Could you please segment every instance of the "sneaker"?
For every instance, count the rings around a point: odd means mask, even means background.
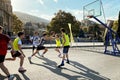
[[[41,56],[44,57],[43,53]]]
[[[32,61],[31,63],[31,57],[28,57],[28,59],[31,65]]]
[[[59,66],[58,64],[58,68],[61,68],[59,67],[64,66],[64,64],[60,64]]]
[[[70,64],[69,59],[66,63]]]
[[[25,72],[27,72],[25,71],[27,70],[22,67],[21,67],[17,70],[22,73]]]
[[[14,75],[10,75],[10,77],[8,77],[8,80],[13,80],[15,76]]]

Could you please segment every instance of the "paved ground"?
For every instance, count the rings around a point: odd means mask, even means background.
[[[61,59],[57,57],[58,53],[53,50],[55,49],[49,49],[48,53],[45,56],[45,58],[39,57],[41,56],[36,55],[36,57],[33,57],[32,60],[33,64],[30,64],[27,58],[30,54],[31,56],[31,50],[29,49],[24,49],[24,52],[26,55],[24,66],[27,70],[28,71],[23,74],[22,74],[17,71],[19,66],[19,59],[18,59],[15,61],[5,61],[5,64],[9,70],[12,74],[15,74],[16,78],[13,80],[120,80],[120,57],[117,57],[109,55],[102,54],[103,48],[104,47],[97,47],[99,48],[91,47],[84,47],[80,48],[71,48],[69,53],[70,55],[70,64],[64,64],[66,65],[62,68],[57,68],[57,65],[60,64],[61,60]],[[0,76],[0,80],[8,80],[5,78],[5,74],[0,70],[1,75]],[[10,56],[9,52],[8,55],[5,57],[10,57]],[[42,53],[42,51],[39,52]]]

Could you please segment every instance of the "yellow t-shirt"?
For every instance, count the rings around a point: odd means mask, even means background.
[[[56,46],[59,47],[61,46],[61,42],[60,39],[55,39],[56,42]]]
[[[65,40],[64,46],[70,46],[69,36],[68,35],[64,33],[63,35],[64,35],[66,42]],[[64,41],[64,39],[62,39],[62,44]]]
[[[15,39],[13,43],[13,47],[15,51],[18,51],[19,49],[18,45],[20,45],[18,44],[22,45],[21,39],[19,37]]]

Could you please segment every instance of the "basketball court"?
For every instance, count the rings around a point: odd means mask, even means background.
[[[119,64],[120,58],[118,57],[117,57],[100,53],[98,53],[103,51],[100,51],[104,49],[103,47],[99,47],[97,48],[101,50],[98,52],[94,51],[93,47],[88,47],[84,48],[71,48],[69,53],[70,55],[70,65],[65,63],[65,66],[61,69],[56,66],[59,65],[61,60],[57,55],[58,55],[57,52],[54,51],[54,49],[48,49],[50,50],[46,53],[45,58],[43,58],[38,55],[35,56],[37,57],[33,57],[32,62],[32,64],[30,64],[27,58],[31,54],[31,49],[26,49],[22,50],[24,51],[26,56],[24,66],[27,70],[24,74],[19,73],[18,71],[19,63],[19,59],[16,59],[18,60],[12,62],[10,61],[5,61],[5,64],[12,74],[16,74],[14,75],[16,76],[14,80],[119,80],[120,70],[119,72],[120,62]],[[7,80],[5,77],[4,73],[0,70],[0,73],[3,75],[0,75],[0,80]],[[9,54],[5,57],[11,57],[10,53],[7,53]],[[86,51],[88,50],[89,48],[89,51]],[[85,50],[86,48],[87,50]]]

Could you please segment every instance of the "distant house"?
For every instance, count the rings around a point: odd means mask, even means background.
[[[0,25],[4,27],[4,33],[8,34],[9,36],[12,32],[12,27],[11,29],[12,25],[12,9],[11,0],[0,0]]]
[[[38,31],[40,33],[47,30],[46,29],[46,28],[43,24],[41,25],[38,23],[26,22],[24,25],[24,30],[26,35],[33,35],[35,31]]]

